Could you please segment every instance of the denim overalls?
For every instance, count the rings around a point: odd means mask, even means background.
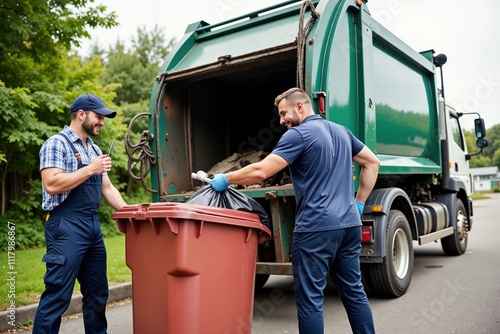
[[[45,237],[47,251],[42,261],[46,263],[46,272],[44,278],[45,290],[42,294],[35,317],[33,334],[58,333],[62,315],[70,304],[76,278],[78,279],[83,298],[82,303],[83,319],[86,333],[104,334],[107,330],[107,323],[105,315],[106,304],[108,296],[108,285],[106,273],[106,251],[97,214],[101,196],[102,182],[102,175],[94,175],[78,186],[71,190],[67,198],[53,210],[45,224]],[[78,170],[86,165],[81,163],[80,155],[68,137],[63,133],[58,133],[68,141],[78,161]]]

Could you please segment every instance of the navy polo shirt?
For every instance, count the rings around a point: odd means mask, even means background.
[[[325,120],[316,114],[309,116],[299,125],[288,129],[280,139],[272,153],[280,156],[288,162],[296,198],[297,210],[294,232],[314,232],[346,228],[361,225],[354,196],[352,166],[352,157],[358,154],[363,148],[364,144],[352,134],[350,130],[343,126]]]

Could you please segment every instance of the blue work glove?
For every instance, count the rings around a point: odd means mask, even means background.
[[[225,174],[215,174],[210,183],[210,184],[214,190],[218,191],[216,192],[221,192],[227,189],[229,185],[229,182],[228,182]]]
[[[365,204],[361,202],[356,200],[356,203],[360,217],[362,216],[363,211]]]

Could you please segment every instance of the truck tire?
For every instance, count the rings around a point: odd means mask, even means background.
[[[382,263],[372,264],[363,267],[366,272],[364,276],[370,280],[367,286],[369,293],[375,295],[385,298],[396,298],[405,294],[410,284],[413,271],[414,261],[413,244],[408,221],[405,215],[399,210],[391,210],[388,217],[385,242],[386,251],[386,255]]]
[[[456,217],[455,227],[454,232],[452,235],[442,238],[441,241],[442,249],[446,255],[462,255],[466,251],[468,238],[468,220],[466,211],[462,200],[457,199],[455,207]]]

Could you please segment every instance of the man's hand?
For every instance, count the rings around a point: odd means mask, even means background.
[[[218,191],[216,192],[221,192],[227,189],[229,185],[229,182],[228,182],[225,174],[215,174],[210,183],[210,184],[214,190]]]
[[[111,158],[105,155],[101,155],[101,156],[96,157],[88,166],[91,175],[100,175],[111,170],[112,164]]]

